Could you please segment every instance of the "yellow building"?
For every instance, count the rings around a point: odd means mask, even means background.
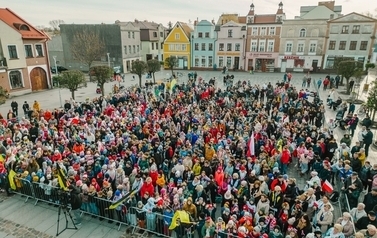
[[[166,58],[173,56],[177,57],[177,62],[176,69],[190,69],[191,65],[190,66],[191,58],[190,35],[193,30],[188,24],[181,22],[177,22],[171,30],[168,35],[165,39],[164,44],[164,63]]]

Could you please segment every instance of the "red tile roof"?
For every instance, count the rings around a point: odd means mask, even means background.
[[[19,16],[7,8],[0,8],[0,20],[2,21],[17,31],[21,34],[23,39],[48,39],[48,36],[34,27]]]
[[[255,18],[254,23],[275,23],[276,21],[276,15],[274,14],[267,14],[263,15],[256,15]]]

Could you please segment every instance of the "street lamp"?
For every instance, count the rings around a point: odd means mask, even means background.
[[[55,73],[57,76],[58,72],[57,63],[55,62],[57,62],[56,58],[58,57],[54,56],[53,56],[55,68]],[[62,101],[61,97],[60,84],[58,79],[58,87],[59,93],[60,107],[62,107]]]
[[[110,69],[110,53],[107,53],[108,62],[108,66]]]

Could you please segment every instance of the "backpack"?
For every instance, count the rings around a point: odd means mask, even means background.
[[[338,202],[340,195],[340,193],[336,191],[334,191],[330,196],[330,201],[333,202]]]

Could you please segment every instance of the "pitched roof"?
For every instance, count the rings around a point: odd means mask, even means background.
[[[0,20],[1,20],[15,30],[21,34],[23,39],[48,39],[48,36],[34,27],[8,8],[0,8]]]
[[[159,25],[159,24],[153,22],[143,21],[137,21],[133,22],[134,25],[139,27],[141,29],[157,29]]]
[[[186,23],[182,22],[178,22],[181,26],[184,32],[189,39],[190,39],[191,32],[194,30]]]
[[[244,23],[245,25],[246,21],[246,16],[239,16],[238,19],[239,24],[240,23]]]
[[[258,24],[259,23],[275,23],[276,21],[276,14],[264,14],[262,15],[256,15],[254,19],[254,23]]]
[[[366,21],[370,22],[372,21],[376,22],[377,20],[377,19],[360,14],[355,12],[352,12],[350,13],[331,20],[328,22],[340,22],[345,20],[346,21],[355,22],[362,21]]]

